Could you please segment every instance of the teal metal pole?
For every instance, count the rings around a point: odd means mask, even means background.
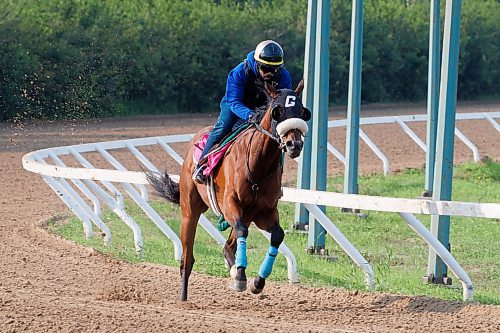
[[[431,0],[430,14],[429,45],[428,89],[427,100],[427,141],[426,164],[424,197],[432,197],[434,175],[436,146],[437,119],[438,115],[439,85],[440,37],[440,0]]]
[[[317,13],[317,0],[309,0],[308,5],[307,25],[305,47],[304,70],[304,77],[305,85],[302,98],[305,106],[314,113],[313,105],[314,87],[315,78],[314,74],[315,62],[315,56]],[[311,165],[311,147],[312,145],[310,132],[304,138],[304,144],[302,153],[299,159],[298,167],[297,188],[302,189],[310,189]],[[302,204],[296,204],[295,211],[295,222],[302,230],[304,225],[308,223],[309,215],[307,211]]]
[[[443,52],[442,58],[438,122],[435,170],[432,196],[433,200],[451,200],[452,188],[453,166],[454,140],[458,73],[459,45],[461,18],[461,0],[447,0],[444,27]],[[449,240],[450,216],[433,216],[431,218],[431,231],[445,247],[450,248]],[[442,282],[447,275],[447,267],[431,248],[429,251],[428,274],[433,276],[435,282]]]
[[[359,123],[361,99],[361,83],[363,27],[363,0],[353,0],[352,5],[351,36],[350,58],[349,83],[347,117],[346,148],[346,159],[344,185],[344,193],[358,193],[358,168],[359,134]]]
[[[319,0],[317,8],[316,52],[315,67],[315,82],[314,80],[315,92],[313,98],[313,115],[311,161],[311,189],[318,190],[326,190],[327,166],[327,141],[329,82],[329,47],[330,25],[330,0]],[[315,250],[324,248],[325,244],[325,229],[310,215],[309,224],[309,228],[308,245]],[[319,208],[325,213],[325,206]]]

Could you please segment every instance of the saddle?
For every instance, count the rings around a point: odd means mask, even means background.
[[[195,162],[200,163],[205,163],[206,167],[202,174],[209,176],[215,168],[220,162],[223,158],[226,152],[229,148],[242,133],[247,129],[253,125],[249,123],[244,123],[229,134],[223,139],[221,143],[213,147],[206,155],[203,161],[199,161],[199,159],[208,139],[210,132],[204,134],[200,140],[194,144],[193,158]]]

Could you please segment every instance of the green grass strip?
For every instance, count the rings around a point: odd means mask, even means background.
[[[428,247],[406,224],[396,213],[385,213],[366,211],[366,218],[360,218],[351,214],[341,213],[340,209],[328,207],[327,215],[370,263],[374,270],[377,290],[404,295],[422,295],[450,300],[462,300],[461,284],[453,274],[453,286],[427,285],[420,279],[426,274]],[[450,232],[452,254],[469,275],[475,286],[475,300],[485,304],[500,304],[500,219],[492,219],[461,217],[452,217]],[[141,257],[135,254],[132,233],[118,217],[111,212],[105,212],[103,218],[113,233],[113,243],[110,248],[103,245],[102,237],[98,236],[91,240],[85,240],[81,222],[75,217],[63,223],[54,222],[49,226],[50,230],[66,238],[129,262],[149,262],[173,266],[180,265],[173,258],[173,245],[135,204],[127,202],[127,211],[142,228],[145,251]],[[306,254],[307,235],[295,233],[291,226],[294,220],[294,205],[289,203],[279,203],[281,226],[287,231],[285,242],[296,256],[300,281],[303,285],[340,287],[351,290],[365,290],[364,274],[339,247],[331,237],[327,237],[326,246],[333,258],[329,260]],[[453,201],[500,203],[500,164],[491,161],[485,163],[462,165],[454,169]],[[421,194],[424,186],[424,171],[411,169],[388,177],[374,175],[359,177],[360,194],[406,198],[415,198]],[[228,276],[222,253],[222,248],[199,226],[195,246],[195,271],[213,276]],[[249,266],[247,272],[248,277],[255,275],[270,243],[252,226],[247,245]],[[180,211],[178,206],[158,200],[151,205],[178,235],[180,228]],[[287,282],[287,272],[286,259],[279,254],[270,280]],[[343,176],[328,179],[328,191],[342,191]],[[419,219],[429,228],[430,216],[419,215]],[[218,220],[211,212],[208,216],[214,223]],[[223,233],[226,238],[230,234],[228,230]]]

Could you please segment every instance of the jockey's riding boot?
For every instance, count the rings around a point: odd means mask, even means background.
[[[196,182],[200,184],[205,184],[207,180],[207,176],[203,174],[203,172],[206,168],[206,165],[202,164],[203,165],[198,165],[196,166],[192,176],[192,179]]]

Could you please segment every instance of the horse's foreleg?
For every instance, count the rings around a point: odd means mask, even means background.
[[[230,284],[230,288],[240,292],[246,290],[247,286],[247,281],[245,272],[247,265],[246,241],[248,236],[248,228],[242,220],[238,219],[235,224],[234,229],[235,236],[236,240],[236,253],[235,262],[231,269],[231,276],[233,279]]]
[[[276,257],[278,253],[279,246],[280,246],[284,238],[284,231],[277,222],[276,224],[272,226],[270,230],[271,234],[271,239],[269,248],[263,261],[260,267],[258,272],[258,276],[250,283],[250,289],[252,293],[257,294],[261,293],[265,285],[265,279],[271,274]]]

